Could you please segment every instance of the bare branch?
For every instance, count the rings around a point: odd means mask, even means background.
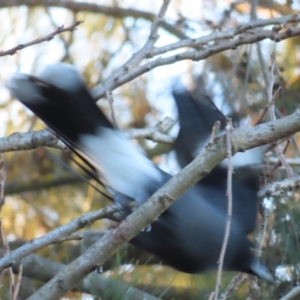
[[[300,14],[296,15],[291,15],[283,17],[277,18],[272,18],[264,20],[256,20],[245,23],[228,29],[224,31],[215,32],[199,38],[193,39],[187,39],[174,43],[158,48],[151,52],[152,57],[155,56],[167,53],[167,52],[175,50],[186,47],[204,46],[214,42],[225,40],[229,40],[235,38],[242,38],[242,36],[236,37],[244,33],[253,34],[258,34],[262,31],[254,30],[254,29],[268,26],[272,25],[279,24],[295,23],[300,21]]]
[[[0,272],[4,269],[17,263],[21,259],[37,250],[54,243],[56,243],[78,230],[90,225],[97,220],[108,216],[119,210],[116,206],[110,206],[97,211],[87,213],[72,221],[65,225],[58,228],[39,238],[33,240],[26,244],[11,252],[7,255],[0,259]]]
[[[20,288],[23,272],[23,267],[21,264],[18,271],[17,281],[15,285],[12,297],[12,300],[17,300],[18,295]]]
[[[275,119],[276,121],[275,109],[273,91],[275,79],[274,71],[275,69],[275,54],[271,53],[270,57],[271,61],[269,69],[269,77],[268,82],[267,93],[269,108],[270,120],[274,121]],[[279,158],[281,163],[287,171],[288,177],[293,177],[293,171],[292,169],[287,162],[285,158],[284,154],[282,150],[281,144],[277,144],[275,148],[275,150]]]
[[[156,15],[152,13],[136,9],[126,8],[122,8],[117,6],[109,7],[111,6],[100,5],[93,3],[82,2],[76,1],[77,2],[65,0],[64,1],[58,0],[43,0],[43,2],[34,1],[30,0],[20,0],[16,1],[4,0],[0,0],[0,7],[12,7],[26,5],[24,6],[31,7],[43,6],[50,7],[60,7],[68,9],[75,13],[80,12],[80,13],[84,12],[99,13],[118,18],[132,17],[137,19],[141,18],[151,22],[155,21]],[[161,23],[161,27],[170,33],[177,37],[182,39],[187,37],[183,32],[179,30],[173,25],[164,21]]]
[[[66,150],[67,148],[64,143],[48,130],[41,130],[37,131],[32,131],[25,133],[14,133],[6,137],[0,138],[0,153],[12,151],[29,150],[35,149],[39,147],[44,146]],[[170,118],[166,118],[161,122],[159,122],[156,126],[152,128],[134,129],[129,130],[127,133],[130,138],[146,138],[153,141],[162,143],[173,144],[174,139],[169,136],[165,134],[175,122]]]
[[[0,213],[5,202],[4,190],[5,186],[6,176],[6,172],[4,167],[4,163],[3,156],[1,153],[0,158]]]
[[[263,188],[258,192],[258,196],[261,197],[267,197],[274,196],[274,197],[282,195],[282,193],[288,190],[296,187],[300,187],[300,176],[293,176],[295,177],[284,179],[285,180],[279,182],[275,182]]]
[[[157,142],[169,144],[173,144],[175,140],[171,137],[165,134],[174,125],[174,121],[170,118],[166,117],[163,121],[158,123],[155,127],[151,128],[135,129],[131,129],[126,132],[129,136],[129,137],[138,139],[143,138],[144,138]]]
[[[107,91],[111,91],[113,89],[107,88],[113,82],[118,83],[120,77],[125,76],[133,69],[139,65],[145,58],[149,56],[152,50],[154,45],[159,38],[158,31],[159,27],[163,21],[164,16],[167,10],[170,0],[164,0],[162,5],[151,27],[151,30],[147,41],[141,49],[137,52],[132,55],[130,59],[114,72],[108,78],[104,80],[96,87],[92,90],[98,89],[101,85],[103,91],[105,90],[104,94],[100,96],[94,98],[99,98],[106,95]],[[113,84],[112,87],[115,88]]]
[[[12,55],[16,54],[18,50],[21,50],[30,46],[42,43],[43,42],[49,41],[51,40],[57,35],[64,32],[72,32],[77,29],[77,26],[84,22],[82,21],[77,21],[72,25],[70,26],[65,28],[63,25],[57,28],[56,30],[49,34],[44,37],[40,38],[34,40],[23,44],[19,44],[19,45],[12,48],[8,50],[1,50],[0,52],[0,56]]]
[[[229,238],[232,216],[232,175],[233,171],[232,158],[231,132],[232,128],[231,120],[228,118],[226,129],[226,139],[227,157],[228,161],[227,182],[227,219],[223,241],[221,250],[220,254],[219,263],[216,282],[215,287],[214,299],[217,300],[219,295],[219,290],[221,286],[221,281],[224,259]]]
[[[289,165],[295,166],[299,166],[300,164],[300,158],[286,158],[287,161]],[[278,162],[278,158],[276,157],[268,157],[267,160],[268,163],[271,164],[276,164]]]
[[[298,286],[296,287],[294,287],[291,291],[290,290],[288,294],[281,298],[279,299],[282,300],[288,300],[297,299],[299,297],[300,293],[300,287]]]
[[[249,276],[250,283],[249,284],[249,296],[245,299],[248,300],[259,300],[260,298],[260,288],[258,284],[258,280],[257,277],[251,276]]]
[[[128,295],[128,299],[137,300],[143,299],[148,300],[158,300],[157,298],[144,292],[121,281],[109,278],[98,273],[93,272],[77,285],[73,287],[72,291],[78,291],[96,296],[102,297],[104,294],[107,298],[109,295],[114,296],[116,292]],[[46,282],[50,280],[60,271],[65,268],[64,264],[52,261],[46,258],[33,254],[32,254],[22,259],[22,266],[18,262],[12,267],[15,274],[22,272],[25,277],[41,281],[42,282]],[[0,250],[0,255],[3,256],[3,251]]]
[[[272,121],[276,120],[275,112],[275,108],[273,98],[274,100],[273,93],[273,89],[275,80],[275,76],[274,72],[275,68],[275,54],[273,53],[272,52],[270,56],[271,62],[269,68],[269,73],[267,90],[268,102],[269,108],[270,120]]]
[[[3,157],[4,156],[0,155],[0,214],[2,211],[2,209],[5,203],[4,188],[5,187],[6,173],[4,166],[4,162]],[[15,300],[18,294],[19,287],[20,286],[15,284],[15,279],[13,274],[13,270],[10,266],[7,271],[8,271],[9,279],[9,288],[10,298],[11,300]],[[3,228],[2,217],[0,219],[0,237],[1,243],[3,247],[5,255],[9,255],[10,251],[8,243],[4,234]],[[6,270],[2,270],[1,274],[2,273],[5,271]]]
[[[256,250],[257,248],[257,253],[258,257],[261,257],[262,253],[262,248],[263,244],[267,231],[267,224],[269,217],[269,210],[265,207],[263,207],[263,211],[261,223],[260,228],[257,239],[257,245]]]
[[[12,151],[27,150],[31,150],[42,146],[46,146],[60,149],[65,150],[66,146],[53,134],[47,130],[40,130],[38,131],[33,131],[25,133],[14,133],[6,137],[0,138],[0,153]]]
[[[244,33],[230,40],[223,40],[211,46],[203,47],[203,50],[191,50],[166,57],[159,57],[141,66],[134,68],[126,74],[119,76],[115,76],[117,72],[113,74],[91,90],[92,94],[95,99],[98,99],[106,95],[107,90],[111,91],[127,82],[132,80],[143,74],[148,72],[157,67],[172,64],[184,60],[199,61],[226,50],[235,49],[239,46],[247,44],[250,44],[267,39],[277,42],[300,35],[300,27],[292,27],[282,32],[278,32],[270,30],[258,30]],[[189,39],[187,43],[188,46],[193,47],[197,46],[194,39]],[[289,17],[297,23],[300,19],[300,14],[298,15],[294,15]],[[209,41],[214,42],[213,38]],[[275,23],[277,19],[273,19]]]
[[[237,290],[240,285],[247,280],[247,275],[244,273],[239,273],[235,276],[234,276],[230,283],[227,287],[226,289],[221,295],[219,299],[220,300],[225,300],[229,298],[235,290]]]
[[[221,123],[220,121],[216,121],[213,127],[212,128],[212,132],[210,142],[213,143],[214,139],[218,136],[220,129]]]
[[[107,92],[106,95],[107,98],[110,106],[111,112],[111,116],[113,124],[116,129],[119,129],[116,119],[113,105],[114,100],[113,99],[112,94],[111,92]]]
[[[270,102],[264,107],[262,112],[256,123],[256,124],[260,124],[262,120],[266,114],[268,110],[271,105],[274,105],[276,99],[280,92],[282,88],[280,86],[276,91],[271,102]]]

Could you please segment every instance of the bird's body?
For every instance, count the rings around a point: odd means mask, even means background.
[[[179,164],[183,168],[193,160],[202,150],[210,140],[212,135],[212,129],[216,121],[220,122],[219,133],[223,135],[227,121],[225,117],[208,96],[202,95],[198,95],[197,99],[193,98],[191,94],[184,90],[182,91],[173,91],[173,95],[178,111],[180,129],[174,147]],[[252,233],[255,227],[258,201],[257,192],[259,184],[259,178],[258,169],[253,168],[253,165],[261,163],[263,152],[260,148],[255,148],[242,153],[237,153],[232,159],[232,163],[234,170],[232,177],[232,197],[233,201],[232,214],[233,220],[238,222],[244,229],[246,233]],[[206,197],[205,199],[224,211],[227,211],[227,197],[225,196],[227,189],[227,160],[225,159],[206,176],[197,185],[203,189],[208,188],[212,191],[217,188],[221,195],[218,197]]]
[[[131,243],[148,251],[158,256],[166,263],[181,271],[188,273],[198,273],[209,270],[216,269],[219,258],[224,235],[227,216],[208,200],[217,197],[223,200],[225,198],[218,189],[212,189],[209,187],[200,187],[196,186],[191,188],[186,192],[173,204],[152,224],[150,232],[142,232],[133,239]],[[227,256],[225,260],[225,269],[247,272],[252,271],[246,267],[252,261],[253,257],[249,250],[251,244],[245,235],[242,227],[232,221],[227,252]],[[245,267],[240,264],[236,264],[235,259],[242,256]],[[172,176],[165,173],[164,178],[166,183]]]
[[[76,70],[71,66],[64,64],[57,64],[48,67],[44,73],[39,78],[24,74],[18,74],[13,77],[8,85],[13,95],[36,114],[70,146],[80,151],[95,167],[104,178],[110,189],[114,194],[115,201],[123,208],[126,213],[131,213],[128,208],[133,201],[139,204],[144,202],[158,189],[172,177],[158,168],[145,156],[142,150],[132,145],[119,131],[115,130],[109,121],[96,105]],[[216,269],[223,240],[227,216],[226,211],[226,177],[217,178],[215,187],[210,181],[206,184],[200,183],[187,191],[152,224],[150,231],[143,231],[129,242],[159,257],[168,264],[181,271],[189,273],[198,273],[212,269]],[[271,276],[263,265],[258,264],[257,260],[250,251],[251,243],[247,237],[247,233],[252,230],[255,219],[251,211],[250,221],[243,222],[237,217],[232,220],[228,245],[224,262],[224,268],[230,270],[241,271],[256,275],[266,280],[271,280]],[[240,198],[253,191],[252,185],[247,185],[234,189],[234,198]],[[256,203],[250,207],[256,211]],[[238,210],[243,210],[241,205]]]

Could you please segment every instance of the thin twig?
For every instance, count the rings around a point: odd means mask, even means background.
[[[260,299],[261,289],[259,285],[258,284],[258,278],[255,276],[249,276],[249,294],[246,300],[258,300]]]
[[[300,35],[300,27],[292,27],[285,31],[281,32],[276,32],[269,30],[260,30],[256,32],[246,33],[237,38],[230,40],[223,40],[216,44],[203,48],[203,50],[190,50],[165,57],[159,57],[140,66],[136,67],[124,74],[116,77],[114,74],[110,76],[91,90],[92,95],[96,100],[104,96],[108,90],[112,91],[118,87],[136,78],[141,75],[150,71],[155,68],[162,66],[172,64],[184,60],[200,61],[213,55],[229,49],[236,49],[238,46],[248,44],[255,43],[266,39],[270,39],[276,42],[279,42],[285,39]],[[189,47],[195,47],[195,40],[189,40]]]
[[[247,280],[247,274],[243,273],[238,273],[237,275],[233,277],[231,281],[224,292],[221,295],[219,299],[220,300],[225,300],[232,295],[233,292],[238,289],[238,288],[241,284]]]
[[[0,155],[0,213],[5,202],[4,191],[6,178],[6,174],[4,166],[4,162],[3,155]]]
[[[285,17],[269,19],[261,20],[256,20],[242,24],[236,26],[223,31],[217,31],[211,34],[206,35],[199,38],[191,39],[187,39],[154,49],[156,50],[151,53],[153,57],[155,56],[167,53],[167,52],[175,50],[186,47],[203,46],[208,45],[209,43],[218,41],[222,42],[222,40],[229,40],[234,38],[243,33],[248,32],[255,35],[260,32],[255,30],[257,28],[264,27],[276,24],[281,24],[286,23],[285,21],[294,23],[300,21],[300,14],[297,15],[290,15]],[[272,31],[276,33],[278,32]]]
[[[269,106],[269,112],[271,121],[277,120],[276,119],[275,110],[273,93],[275,78],[274,74],[275,66],[275,54],[271,53],[270,57],[271,59],[271,63],[269,69],[269,77],[267,90],[267,94]],[[281,163],[286,170],[288,175],[288,177],[293,177],[293,171],[291,167],[289,165],[286,160],[280,144],[275,147],[275,150],[281,162]]]
[[[40,38],[34,40],[23,44],[19,44],[19,45],[12,48],[8,50],[0,51],[0,56],[13,55],[17,53],[17,51],[21,50],[27,47],[51,40],[57,35],[64,32],[72,32],[77,29],[77,26],[84,22],[82,21],[77,21],[72,25],[70,26],[65,28],[63,25],[58,27],[57,29],[44,37]]]
[[[258,196],[261,197],[269,197],[274,196],[274,197],[282,195],[282,193],[288,190],[296,187],[300,187],[300,176],[295,176],[291,178],[287,178],[279,182],[275,182],[269,185],[268,185],[260,190],[259,189]]]
[[[54,230],[39,238],[34,239],[22,246],[6,255],[0,259],[0,272],[4,269],[11,265],[13,265],[18,261],[24,257],[48,245],[56,243],[60,241],[67,236],[78,230],[91,225],[95,221],[108,216],[119,210],[116,206],[110,206],[97,211],[86,213],[82,215],[78,218]]]
[[[72,64],[74,63],[73,59],[69,52],[70,52],[70,47],[73,41],[74,33],[74,31],[71,31],[71,33],[68,37],[68,43],[66,40],[62,35],[58,35],[58,36],[62,43],[64,47],[65,53],[63,57],[62,56],[61,61],[67,61]],[[45,11],[48,16],[51,23],[54,28],[58,27],[58,26],[51,14],[48,6],[45,5],[44,7]],[[73,14],[73,21],[77,20],[76,19],[76,14]]]
[[[142,62],[145,58],[149,56],[152,49],[159,37],[158,30],[163,21],[165,15],[169,4],[171,0],[164,0],[162,5],[151,27],[150,33],[148,39],[144,45],[140,50],[133,54],[131,58],[126,62],[118,69],[114,72],[106,79],[101,82],[97,87],[102,86],[106,87],[107,85],[111,83],[111,80],[116,83],[118,83],[120,77],[125,76]],[[104,88],[105,92],[104,91],[103,97],[108,91],[112,91],[112,89]],[[99,98],[101,97],[96,97]]]
[[[258,42],[256,45],[257,49],[257,53],[260,66],[261,71],[262,73],[265,85],[266,87],[268,84],[268,78],[267,69],[265,65],[264,57],[263,56],[263,52],[261,48],[261,44],[263,43]]]
[[[275,112],[275,108],[273,104],[274,103],[273,98],[274,100],[273,94],[273,90],[275,79],[274,73],[275,67],[275,54],[273,53],[272,52],[270,56],[271,62],[271,63],[269,67],[269,74],[267,90],[268,104],[269,108],[270,120],[274,121],[275,120],[276,120]]]
[[[261,211],[262,211],[262,219],[260,228],[257,239],[257,246],[256,248],[258,257],[261,257],[262,253],[262,246],[266,235],[267,229],[267,224],[270,214],[269,210],[262,204],[263,208]]]
[[[0,138],[0,153],[10,152],[11,151],[30,150],[38,148],[44,146],[59,149],[65,151],[67,147],[56,135],[47,130],[40,130],[38,131],[32,131],[24,133],[14,133],[8,136]],[[171,144],[175,143],[173,138],[165,133],[173,126],[174,122],[171,118],[167,117],[162,121],[158,123],[155,127],[136,129],[132,129],[125,132],[130,138],[145,138],[157,142]],[[164,130],[161,129],[163,125]]]
[[[221,123],[220,121],[216,121],[212,129],[211,140],[210,142],[213,143],[215,139],[218,135],[220,130]]]
[[[82,240],[84,236],[85,232],[81,231],[79,232],[75,232],[55,242],[58,244],[62,243],[66,241]]]
[[[4,166],[4,162],[3,155],[0,155],[0,214],[1,214],[3,206],[4,206],[5,202],[4,190],[6,178],[6,172]],[[12,267],[9,267],[8,270],[9,277],[10,295],[10,299],[13,300],[15,299],[18,293],[18,287],[16,292],[16,286],[13,272]],[[0,239],[4,250],[4,254],[7,255],[10,253],[9,245],[8,244],[3,231],[2,220],[2,218],[0,218]]]
[[[206,300],[213,300],[214,298],[215,292],[213,292],[208,296],[210,297]]]
[[[19,292],[21,284],[22,277],[23,273],[23,267],[21,264],[19,267],[19,270],[16,284],[15,285],[15,286],[11,300],[17,300],[17,299]]]
[[[113,99],[112,94],[109,90],[106,94],[106,96],[108,100],[110,106],[111,112],[111,116],[113,124],[116,129],[119,129],[116,119],[113,105],[114,100]]]
[[[40,130],[38,131],[32,131],[25,133],[14,133],[8,136],[0,138],[0,153],[8,152],[10,151],[31,150],[43,146],[48,146],[53,148],[57,148],[63,150],[67,149],[66,145],[54,134],[47,130]]]
[[[169,144],[173,144],[175,140],[174,138],[167,135],[166,132],[168,132],[170,128],[174,125],[174,120],[168,117],[167,117],[162,121],[160,122],[154,127],[139,129],[131,129],[126,132],[127,135],[131,138],[139,139],[143,138],[151,140],[155,142],[157,142]]]
[[[273,167],[268,173],[269,173],[269,175],[273,174],[282,164],[281,160],[279,159],[277,159],[277,161]],[[290,143],[290,140],[288,139],[283,151],[282,150],[283,156],[287,150],[288,147]],[[276,143],[276,147],[278,147],[281,143],[283,141],[279,141]],[[286,160],[285,155],[284,157],[286,162],[288,163],[287,158]]]
[[[265,106],[261,115],[257,121],[255,125],[260,124],[260,123],[268,111],[269,107],[272,105],[274,105],[276,99],[279,94],[279,92],[280,92],[282,88],[280,86],[276,91],[273,97],[271,102],[267,102],[269,103]]]
[[[221,281],[224,259],[225,255],[230,233],[231,222],[232,218],[232,176],[233,170],[232,159],[232,155],[231,134],[232,126],[231,119],[228,119],[226,129],[226,136],[227,156],[228,162],[227,185],[227,196],[228,200],[227,209],[227,222],[226,222],[224,238],[220,255],[218,268],[217,277],[215,288],[215,295],[214,299],[217,300],[219,294],[219,290],[221,286]]]
[[[2,246],[4,250],[4,254],[7,255],[11,254],[10,253],[10,250],[4,234],[3,229],[2,223],[2,219],[0,217],[0,238]],[[8,271],[9,277],[9,285],[10,297],[11,299],[14,293],[15,287],[14,273],[13,275],[13,272],[12,267],[9,267],[7,271]],[[5,272],[5,270],[0,271],[3,272]]]
[[[289,165],[294,166],[300,166],[300,158],[298,157],[296,158],[286,158],[286,159],[289,164]],[[273,156],[269,157],[265,160],[270,164],[276,164],[278,162],[278,158],[276,157],[271,157]]]

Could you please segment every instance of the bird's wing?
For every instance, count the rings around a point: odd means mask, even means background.
[[[220,134],[224,134],[226,123],[226,118],[220,110],[215,105],[209,97],[200,94],[196,100],[187,90],[175,90],[173,94],[178,111],[180,129],[175,144],[175,151],[179,163],[183,168],[198,155],[211,139],[212,129],[216,121],[220,121]],[[255,228],[258,198],[256,194],[258,189],[259,181],[259,175],[257,169],[253,169],[253,165],[262,162],[263,152],[261,148],[256,148],[245,152],[240,152],[232,157],[232,162],[234,170],[232,186],[233,190],[233,219],[238,220],[247,233],[252,232]],[[228,162],[226,158],[214,170],[198,183],[198,186],[211,186],[212,189],[218,189],[226,195],[227,187],[227,166]],[[205,199],[225,212],[227,211],[227,204],[226,197],[209,197]]]
[[[154,190],[151,185],[161,181],[161,173],[155,166],[144,154],[141,149],[135,146],[118,131],[114,129],[110,122],[97,106],[89,93],[76,69],[69,65],[61,63],[48,66],[39,78],[29,75],[20,73],[13,76],[7,85],[13,95],[32,111],[69,144],[83,153],[87,158],[93,162],[104,177],[107,183],[113,190],[139,202],[146,201],[149,196],[149,190]]]

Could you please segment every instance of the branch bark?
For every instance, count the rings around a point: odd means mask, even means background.
[[[156,17],[156,15],[152,13],[140,10],[128,8],[123,8],[115,6],[113,7],[91,3],[76,1],[77,2],[72,1],[50,0],[37,1],[33,0],[19,0],[15,1],[7,0],[0,0],[0,6],[9,8],[10,7],[22,6],[24,5],[31,8],[44,6],[49,7],[59,7],[68,9],[75,13],[82,12],[98,13],[117,18],[122,18],[131,17],[137,19],[141,18],[148,21],[153,22]],[[183,32],[179,30],[173,25],[167,22],[163,21],[160,26],[170,33],[179,38],[186,38],[186,36]]]
[[[147,57],[148,59],[170,51],[188,47],[197,49],[195,50],[189,50],[181,53],[164,57],[158,57],[151,61],[140,66],[126,63],[126,68],[122,66],[98,85],[91,90],[92,94],[95,99],[99,99],[106,95],[106,91],[112,91],[123,84],[132,80],[143,74],[148,72],[155,68],[184,60],[199,61],[226,50],[236,49],[240,45],[251,44],[268,39],[278,42],[288,38],[300,35],[300,27],[289,27],[285,29],[279,25],[280,33],[277,27],[273,30],[258,29],[258,28],[277,24],[295,23],[300,21],[300,14],[295,14],[284,17],[262,20],[258,20],[239,25],[224,31],[213,33],[199,38],[191,39],[187,39],[158,48],[154,48]],[[143,47],[138,53],[143,52]],[[125,73],[120,76],[121,71]]]
[[[48,130],[40,130],[38,131],[32,131],[25,133],[14,133],[8,136],[0,138],[0,153],[11,152],[9,151],[32,150],[44,146],[64,150],[68,149],[64,143]],[[169,144],[173,144],[174,139],[165,133],[173,126],[174,122],[172,119],[167,117],[161,122],[159,122],[156,126],[148,128],[136,129],[132,129],[127,131],[126,133],[129,138],[136,139],[145,138],[157,142]]]
[[[25,48],[29,47],[33,45],[40,44],[40,43],[52,40],[55,36],[61,33],[66,32],[71,32],[77,29],[77,26],[84,22],[81,21],[76,21],[74,24],[65,28],[63,25],[58,27],[56,30],[45,36],[26,43],[20,44],[10,49],[6,50],[1,50],[0,53],[0,57],[2,56],[13,55],[17,53],[17,51],[21,50]]]
[[[72,221],[65,225],[58,228],[39,238],[33,240],[6,255],[0,259],[0,272],[6,268],[10,266],[17,264],[22,258],[44,247],[54,243],[58,242],[67,236],[78,230],[91,225],[95,221],[105,217],[109,217],[111,215],[115,212],[119,210],[116,206],[112,206],[110,207],[106,207],[100,210],[84,214],[78,218]]]
[[[209,144],[196,159],[162,187],[147,201],[119,224],[119,226],[105,234],[102,239],[93,244],[86,252],[70,264],[33,295],[29,298],[30,300],[41,299],[48,300],[60,298],[78,282],[92,271],[96,269],[104,263],[108,257],[118,249],[123,244],[131,239],[148,225],[156,220],[158,216],[172,204],[186,190],[202,178],[214,167],[222,160],[226,157],[226,141],[223,135],[216,140],[214,144]],[[232,132],[231,137],[232,153],[239,151],[243,151],[260,145],[269,143],[295,133],[300,130],[300,112],[298,109],[294,114],[275,121],[249,128],[240,128]],[[4,257],[0,261],[0,266],[2,263]]]
[[[128,285],[120,281],[108,278],[98,273],[94,272],[82,281],[72,288],[73,291],[78,291],[100,297],[104,296],[111,297],[116,294],[120,294],[125,295],[130,299],[137,300],[141,299],[152,300],[156,300],[159,299],[138,289],[134,287]],[[37,255],[31,254],[22,260],[23,276],[33,279],[41,281],[45,283],[52,279],[54,276],[66,267],[64,264],[52,261],[48,259],[41,257]],[[20,266],[20,264],[18,263],[13,266],[13,270],[15,274],[18,274]],[[3,255],[3,251],[0,250],[0,254]]]
[[[290,189],[300,186],[300,176],[296,176],[294,177],[285,179],[279,182],[275,182],[261,189],[258,194],[259,197],[267,197],[274,196],[274,197],[282,195],[283,192]]]

